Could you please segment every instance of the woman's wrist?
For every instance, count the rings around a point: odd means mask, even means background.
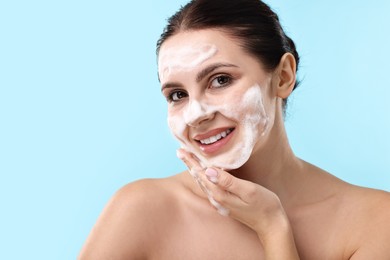
[[[261,229],[256,231],[261,242],[263,246],[265,254],[267,260],[278,259],[290,259],[288,260],[300,259],[296,247],[292,229],[290,224],[288,218],[283,209],[282,208],[279,212],[275,212],[271,219],[265,220],[262,225]]]

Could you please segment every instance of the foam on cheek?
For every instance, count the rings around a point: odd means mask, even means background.
[[[244,141],[240,150],[241,151],[240,156],[236,162],[236,166],[237,168],[243,165],[249,158],[252,152],[255,145],[260,137],[264,135],[266,130],[268,126],[269,118],[266,113],[262,98],[261,91],[260,87],[257,85],[248,90],[244,96],[241,104],[249,104],[242,109],[248,111],[242,121],[244,136],[245,136]]]
[[[160,80],[162,81],[172,73],[179,71],[188,71],[193,69],[200,65],[205,61],[214,56],[217,52],[216,46],[207,44],[195,44],[179,48],[175,48],[163,49],[160,54],[158,63],[159,65],[159,72]]]
[[[266,113],[261,92],[260,85],[254,85],[245,92],[239,101],[235,100],[226,100],[219,105],[209,105],[205,103],[200,104],[197,100],[192,100],[183,111],[175,115],[169,114],[168,121],[169,126],[173,134],[179,141],[184,149],[196,155],[199,159],[202,167],[210,167],[214,166],[229,170],[230,169],[236,169],[240,167],[249,159],[254,147],[258,140],[267,130],[269,118]],[[231,149],[223,153],[207,158],[196,148],[191,145],[188,139],[185,135],[185,129],[203,116],[210,115],[217,112],[237,123],[237,132],[234,134],[239,134],[239,139]]]
[[[168,115],[168,125],[170,129],[172,134],[182,143],[184,143],[184,134],[186,126],[186,124],[183,119],[180,115]]]
[[[198,120],[207,115],[211,115],[219,110],[217,107],[208,105],[204,103],[201,103],[196,100],[191,100],[187,106],[185,107],[181,111],[174,115],[171,113],[168,114],[168,124],[170,128],[173,135],[180,141],[181,147],[190,152],[194,153],[197,157],[201,159],[200,163],[204,168],[207,165],[204,159],[193,147],[190,143],[188,139],[185,135],[185,131],[188,126],[191,126],[196,124]]]
[[[238,123],[238,132],[240,140],[228,151],[222,154],[207,159],[199,153],[195,153],[204,163],[208,167],[214,166],[229,170],[230,169],[236,169],[242,166],[249,158],[257,141],[265,132],[267,128],[269,120],[264,107],[260,86],[256,85],[247,90],[238,103],[234,102],[229,102],[215,110],[218,111],[227,118],[230,118]]]

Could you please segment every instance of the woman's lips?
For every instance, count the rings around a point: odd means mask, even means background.
[[[215,153],[221,149],[225,144],[227,144],[234,134],[234,128],[219,128],[221,129],[216,129],[209,132],[205,134],[199,135],[194,138],[198,143],[200,148],[203,152],[207,154],[211,154]]]

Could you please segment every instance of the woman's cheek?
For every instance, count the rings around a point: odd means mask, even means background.
[[[167,119],[169,128],[170,128],[172,134],[182,143],[186,142],[185,141],[184,135],[185,133],[186,125],[184,121],[183,114],[180,112],[169,109],[168,113],[168,117]]]

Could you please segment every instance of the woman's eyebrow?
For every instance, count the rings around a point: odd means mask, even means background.
[[[179,83],[174,83],[176,82],[170,83],[169,82],[167,83],[162,85],[161,92],[165,91],[164,90],[164,89],[171,88],[182,88],[182,85]]]
[[[226,63],[214,63],[216,64],[212,64],[202,70],[197,74],[196,81],[198,83],[203,80],[206,76],[215,70],[222,67],[237,67],[237,66],[232,64]]]
[[[215,70],[222,67],[235,67],[237,68],[238,66],[232,64],[226,63],[214,63],[216,64],[212,64],[207,67],[203,69],[197,74],[196,78],[196,82],[198,83],[204,79],[207,75],[211,73]],[[173,83],[168,82],[168,83],[162,85],[161,91],[162,91],[167,88],[179,88],[183,86],[179,83],[171,82]]]

